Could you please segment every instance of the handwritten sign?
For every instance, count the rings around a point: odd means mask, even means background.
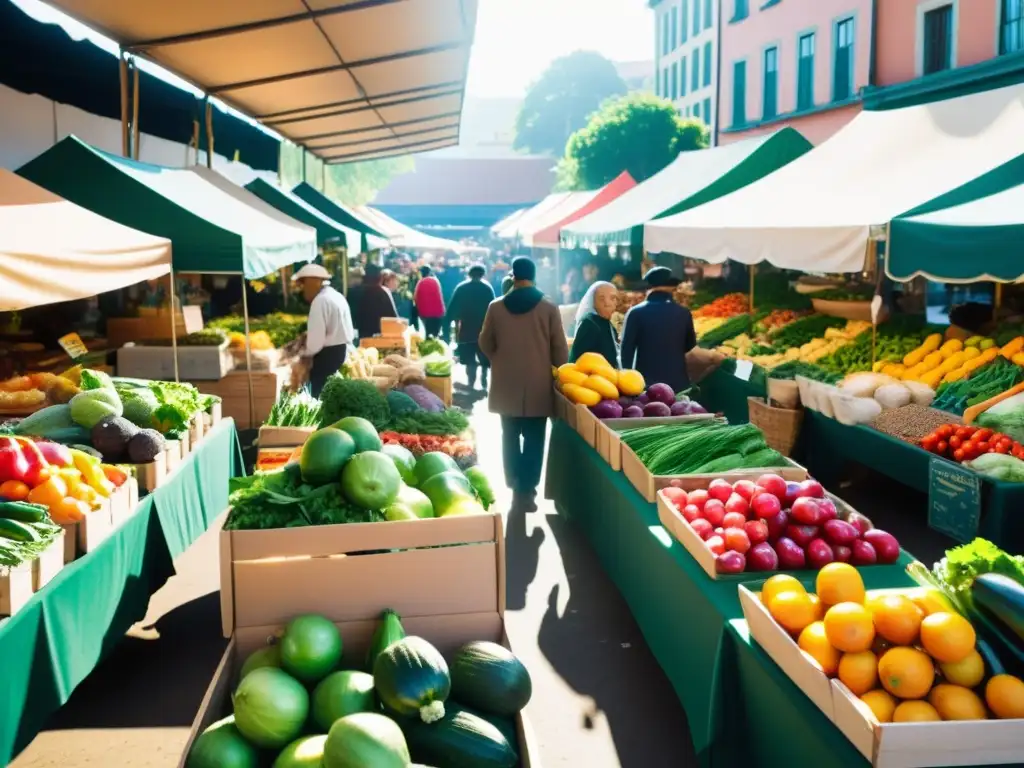
[[[929,477],[929,500],[928,523],[931,528],[964,543],[972,541],[977,535],[981,512],[981,487],[978,475],[960,466],[933,456],[930,462]]]
[[[63,349],[72,359],[76,359],[85,355],[88,353],[88,349],[77,333],[69,333],[59,339],[58,342]]]
[[[734,373],[735,377],[743,381],[749,381],[751,375],[753,370],[753,363],[748,360],[737,360],[735,364],[735,369]]]

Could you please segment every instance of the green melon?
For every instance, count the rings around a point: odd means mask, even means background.
[[[328,735],[323,758],[323,768],[406,768],[410,766],[411,760],[403,732],[394,721],[383,715],[375,713],[358,713],[342,718],[333,724]]]
[[[261,648],[249,655],[244,663],[240,673],[239,680],[243,679],[251,672],[256,669],[266,667],[280,667],[281,663],[279,646],[275,644]]]
[[[429,499],[422,491],[403,485],[395,501],[384,510],[386,519],[390,521],[411,520],[434,517],[433,507]]]
[[[420,489],[430,501],[436,516],[441,517],[447,514],[458,505],[463,505],[470,500],[476,503],[476,497],[472,485],[458,469],[451,471],[446,471],[434,475],[421,484]]]
[[[421,487],[424,482],[435,475],[448,471],[459,471],[458,466],[452,457],[442,452],[429,452],[420,457],[417,461],[414,471],[417,486]]]
[[[409,485],[415,485],[416,481],[415,472],[416,459],[412,452],[402,446],[395,444],[383,445],[381,451],[392,459],[404,482]]]
[[[350,416],[341,419],[332,426],[350,435],[355,443],[356,453],[367,451],[379,451],[384,447],[377,431],[371,422],[361,417]]]
[[[301,681],[307,683],[316,683],[336,669],[342,655],[342,639],[336,625],[324,617],[311,614],[297,617],[288,623],[280,640],[281,665],[283,669]]]
[[[356,443],[348,433],[332,427],[318,430],[311,434],[302,448],[299,463],[303,481],[315,485],[322,485],[335,482],[339,479],[343,468],[356,452]]]
[[[374,691],[374,680],[372,675],[358,671],[338,671],[329,675],[318,684],[313,694],[312,703],[312,716],[318,728],[325,732],[329,731],[334,722],[346,716],[360,712],[369,712],[375,709],[376,701]]]
[[[259,761],[258,751],[244,738],[235,725],[235,719],[233,715],[211,725],[195,740],[186,762],[186,768],[257,768]]]
[[[281,751],[273,763],[272,768],[321,768],[327,736],[323,735],[315,735],[300,738],[290,744]]]
[[[395,501],[402,485],[401,476],[390,458],[378,451],[366,451],[353,457],[345,467],[341,479],[342,492],[349,501],[364,509],[375,510],[384,510]]]

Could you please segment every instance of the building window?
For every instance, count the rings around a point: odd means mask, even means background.
[[[764,55],[763,90],[763,108],[762,119],[773,119],[777,114],[778,82],[778,47],[772,47],[765,50]]]
[[[684,43],[688,40],[689,18],[689,0],[682,0],[680,8],[680,22],[679,29],[680,43]],[[699,0],[694,0],[695,2],[699,2]]]
[[[712,28],[714,20],[713,9],[713,0],[704,0],[704,23],[703,25],[705,30]]]
[[[808,109],[814,106],[814,67],[815,45],[815,33],[808,33],[799,37],[798,44],[797,102],[797,110],[803,110]]]
[[[746,61],[734,62],[733,69],[733,89],[732,112],[732,126],[743,126],[746,122],[746,115],[745,111],[746,101]]]
[[[692,33],[695,37],[701,32],[701,6],[700,4],[701,0],[694,0],[693,6],[693,18]]]
[[[675,50],[678,46],[678,39],[677,35],[678,25],[678,7],[672,6],[670,13],[670,30],[671,50]]]
[[[682,97],[686,95],[687,91],[687,60],[685,56],[679,60],[680,72],[679,78],[680,80],[680,96]]]
[[[703,53],[703,86],[707,87],[711,85],[712,64],[712,45],[710,41],[704,44]]]
[[[670,49],[669,45],[671,32],[669,24],[670,20],[667,15],[661,16],[662,28],[662,53],[665,54],[669,53]]]
[[[1000,46],[1000,53],[1005,54],[1024,50],[1024,0],[1002,0]]]
[[[923,17],[923,47],[922,73],[926,75],[952,68],[953,5],[948,4],[926,12]]]
[[[668,69],[664,69],[662,73],[662,96],[666,98],[670,97],[669,82],[669,73]]]
[[[704,120],[707,125],[710,126],[712,122],[711,115],[711,98],[705,98],[703,102],[703,110]]]
[[[737,22],[747,18],[749,15],[749,0],[733,0],[733,15],[730,22]]]
[[[693,52],[692,57],[691,86],[691,91],[696,92],[700,86],[700,49],[696,48]]]
[[[693,118],[698,120],[701,119],[700,104],[699,102],[694,104],[692,110],[692,114]]]
[[[678,70],[677,63],[671,65],[671,98],[673,101],[677,99],[679,95],[678,90]]]
[[[854,18],[847,18],[838,22],[835,26],[835,37],[833,71],[833,101],[843,101],[853,96],[854,54]]]

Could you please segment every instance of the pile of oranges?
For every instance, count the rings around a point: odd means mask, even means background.
[[[816,594],[809,594],[796,578],[782,574],[769,578],[762,587],[761,600],[775,620],[795,638],[803,654],[830,677],[837,678],[864,703],[878,722],[908,722],[1024,718],[1024,680],[1002,673],[986,678],[986,664],[976,648],[976,633],[970,622],[954,611],[939,591],[918,588],[903,594],[893,593],[867,594],[859,572],[849,564],[834,562],[819,570],[816,581]]]

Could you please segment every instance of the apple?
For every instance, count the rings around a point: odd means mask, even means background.
[[[846,522],[836,519],[825,521],[822,527],[824,537],[830,544],[837,545],[850,546],[852,542],[860,538],[860,534],[854,526]]]
[[[796,570],[803,569],[806,564],[806,559],[804,551],[798,544],[791,539],[786,537],[782,537],[774,544],[774,549],[778,557],[779,567],[785,570]]]
[[[688,501],[686,491],[680,488],[670,486],[663,489],[662,492],[667,501],[680,510],[687,505]]]
[[[727,512],[724,517],[722,523],[722,528],[740,528],[742,529],[747,521],[745,515],[735,512]]]
[[[710,483],[707,490],[708,496],[712,499],[716,499],[724,503],[733,493],[732,484],[723,479],[716,479]]]
[[[706,519],[698,518],[689,523],[692,529],[702,540],[705,540],[713,534],[714,527]]]
[[[703,510],[705,504],[709,497],[707,490],[699,489],[690,492],[688,495],[688,503],[697,507],[698,509]]]
[[[874,565],[877,561],[877,555],[873,545],[862,539],[857,539],[851,546],[851,552],[850,563],[854,565]]]
[[[799,483],[799,489],[798,496],[816,499],[825,498],[825,493],[821,484],[815,480],[810,478]]]
[[[834,561],[834,552],[827,542],[820,538],[816,538],[809,543],[806,549],[807,563],[813,569],[819,569]]]
[[[801,488],[800,483],[794,482],[787,482],[787,488],[783,504],[786,509],[790,508],[795,500],[799,497]]]
[[[819,509],[821,518],[820,522],[823,523],[828,520],[837,519],[838,513],[834,503],[831,499],[825,498],[815,500]]]
[[[847,546],[837,544],[832,546],[833,553],[836,561],[846,563],[850,562],[852,554],[851,548]]]
[[[769,473],[759,477],[756,482],[756,485],[774,495],[780,502],[785,499],[787,490],[786,481],[779,475],[773,473]]]
[[[785,533],[785,537],[793,541],[798,545],[805,548],[811,543],[811,541],[818,537],[819,529],[817,526],[802,525],[791,524],[786,527]]]
[[[716,557],[716,572],[724,574],[735,574],[742,573],[746,567],[746,560],[743,554],[737,551],[727,551]]]
[[[876,553],[878,562],[884,564],[889,564],[894,563],[899,559],[900,551],[900,547],[898,542],[895,537],[884,531],[877,529],[872,529],[863,534],[863,540],[872,546]]]
[[[749,502],[753,496],[756,486],[751,480],[740,480],[733,485],[733,492]]]
[[[807,525],[818,525],[821,517],[820,511],[817,503],[813,498],[807,497],[798,497],[793,504],[790,513],[792,520],[800,524]]]
[[[741,514],[746,518],[749,510],[749,501],[739,494],[734,492],[726,501],[725,505],[727,513],[735,512]]]
[[[767,522],[759,519],[757,520],[750,520],[745,523],[744,528],[752,544],[755,545],[767,541],[769,537],[769,531]]]
[[[743,528],[726,528],[724,538],[727,549],[745,554],[751,547],[751,542],[747,534]]]
[[[764,520],[768,529],[768,540],[773,542],[777,540],[784,534],[785,530],[789,523],[789,513],[785,510],[781,510],[774,516]]]
[[[691,522],[702,517],[702,512],[694,505],[688,504],[680,510],[680,513],[687,522]]]
[[[770,492],[756,494],[751,503],[751,507],[757,518],[766,519],[776,516],[782,508],[779,498]]]
[[[713,526],[721,526],[726,513],[724,504],[721,500],[715,499],[708,499],[703,508],[703,514],[704,518],[711,522]]]
[[[714,554],[719,555],[723,554],[726,550],[725,542],[722,536],[714,535],[706,540],[706,545]]]
[[[779,559],[777,554],[770,544],[766,542],[761,542],[754,545],[747,555],[747,561],[752,571],[774,571],[778,569],[779,565]]]

